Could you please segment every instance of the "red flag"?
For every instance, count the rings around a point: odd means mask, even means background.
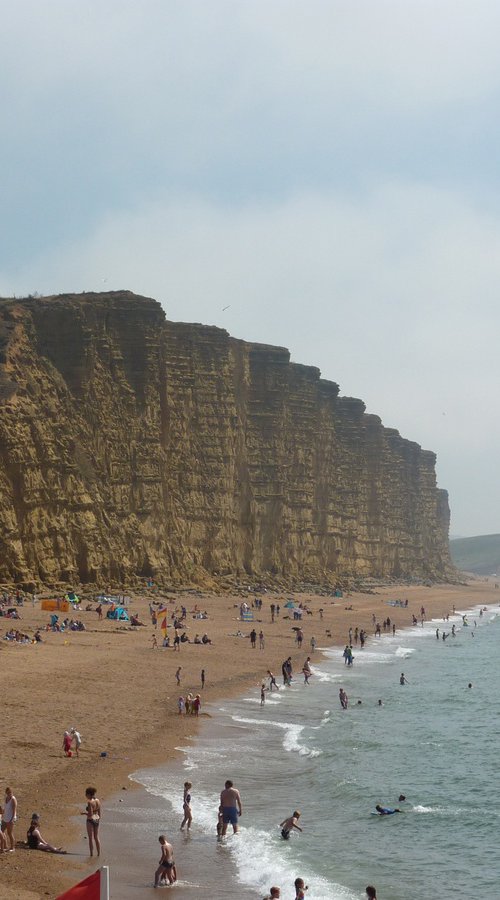
[[[58,896],[55,900],[104,900],[108,896],[107,891],[107,878],[103,877],[103,870],[99,870],[94,873],[64,893]]]
[[[167,631],[168,627],[167,622],[167,617],[165,616],[160,626],[161,630],[163,631]]]

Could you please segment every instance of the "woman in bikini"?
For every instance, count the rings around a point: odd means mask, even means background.
[[[86,824],[89,843],[89,848],[90,856],[93,857],[93,843],[95,843],[98,857],[100,853],[99,828],[101,817],[101,805],[99,800],[96,796],[97,790],[93,786],[86,789],[85,795],[87,799],[87,803],[86,810],[80,814],[87,816]]]
[[[191,796],[190,791],[192,787],[192,783],[188,781],[184,783],[183,808],[184,817],[181,825],[179,830],[183,830],[185,825],[187,825],[187,829],[189,832],[192,823]]]

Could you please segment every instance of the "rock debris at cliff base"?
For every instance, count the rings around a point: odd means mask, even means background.
[[[362,400],[339,396],[338,385],[321,379],[318,369],[291,363],[287,349],[244,342],[215,327],[168,322],[158,301],[124,292],[0,300],[0,580],[37,583],[125,581],[138,576],[203,583],[212,574],[240,577],[273,576],[290,580],[328,581],[340,575],[445,579],[453,574],[448,545],[449,511],[447,493],[436,486],[435,455],[384,426],[378,417],[366,414]]]

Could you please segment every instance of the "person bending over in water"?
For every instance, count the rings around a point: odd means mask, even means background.
[[[164,835],[160,835],[159,840],[161,846],[162,854],[159,864],[154,877],[154,887],[157,888],[162,881],[172,885],[177,879],[176,867],[173,856],[173,849],[172,845],[168,843]]]
[[[377,804],[375,808],[378,814],[383,816],[387,815],[391,815],[400,812],[400,809],[396,808],[395,809],[389,808],[385,808]]]
[[[279,827],[283,828],[282,829],[281,834],[284,840],[289,840],[290,834],[294,828],[302,833],[302,828],[297,824],[300,817],[300,811],[294,811],[293,814],[282,822]]]

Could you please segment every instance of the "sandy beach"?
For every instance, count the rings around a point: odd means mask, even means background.
[[[0,739],[2,766],[2,792],[11,785],[19,804],[16,840],[24,841],[32,811],[40,812],[42,834],[50,842],[70,848],[79,833],[71,819],[83,809],[86,786],[94,783],[105,808],[102,829],[103,861],[113,867],[114,860],[106,855],[105,799],[120,789],[134,790],[127,776],[134,770],[166,762],[176,754],[175,747],[195,733],[198,724],[193,717],[179,717],[177,707],[178,694],[201,693],[203,703],[238,694],[260,683],[269,667],[279,676],[282,661],[288,654],[301,669],[314,635],[319,647],[346,644],[349,628],[364,627],[373,640],[373,614],[380,623],[389,616],[397,628],[409,626],[423,605],[428,618],[443,616],[454,608],[463,609],[479,604],[499,603],[499,593],[491,582],[473,581],[466,585],[406,586],[375,587],[373,593],[355,593],[343,598],[297,594],[294,599],[307,605],[312,613],[304,615],[302,623],[294,622],[284,604],[288,594],[262,593],[262,611],[255,611],[255,629],[264,631],[265,649],[252,649],[248,637],[253,624],[239,621],[239,595],[181,592],[167,600],[169,615],[183,604],[188,609],[187,630],[190,639],[206,631],[213,644],[182,644],[179,654],[172,649],[152,649],[153,629],[147,608],[152,596],[134,597],[132,607],[146,627],[136,627],[99,618],[94,610],[76,614],[86,625],[86,632],[42,633],[43,643],[23,645],[0,641],[4,678],[4,713]],[[55,896],[89,873],[89,860],[78,855],[58,856],[18,848],[15,853],[1,854],[0,886],[2,898],[23,900]],[[2,637],[12,624],[31,636],[36,628],[45,628],[50,614],[28,603],[21,608],[21,622],[2,621]],[[74,725],[83,736],[80,758],[66,758],[62,751],[63,732]],[[299,652],[295,643],[293,627],[301,623],[305,642]],[[208,613],[208,620],[193,619],[195,605]],[[279,617],[271,623],[270,603],[281,606]],[[408,599],[408,608],[389,605],[395,599]],[[177,687],[175,673],[182,665],[181,688]],[[205,690],[201,690],[201,668],[206,672]],[[155,632],[161,645],[160,628]]]

